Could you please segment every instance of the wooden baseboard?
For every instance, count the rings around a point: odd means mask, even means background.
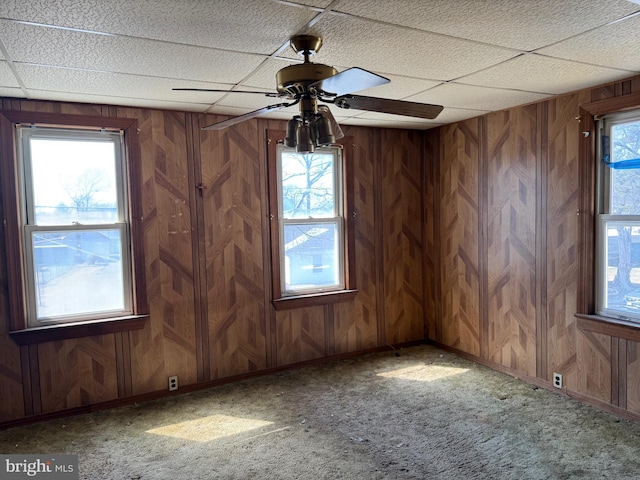
[[[434,341],[428,341],[427,343],[441,349],[455,354],[461,357],[499,372],[511,376],[529,384],[545,389],[551,392],[577,401],[591,406],[606,412],[631,421],[640,422],[640,415],[584,394],[570,390],[565,387],[560,389],[553,386],[552,382],[542,379],[523,374],[520,372],[490,361]]]
[[[298,363],[270,368],[258,371],[183,386],[177,391],[171,392],[162,390],[135,395],[57,411],[32,415],[0,423],[0,430],[36,423],[109,409],[140,403],[207,389],[227,384],[290,370],[294,370],[306,367],[321,365],[335,361],[358,357],[363,355],[388,351],[393,351],[425,344],[427,340],[417,340],[390,345],[391,344],[319,358]]]

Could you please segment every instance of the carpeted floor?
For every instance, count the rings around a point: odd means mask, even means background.
[[[196,479],[558,479],[640,479],[640,426],[472,363],[429,345],[291,371],[142,404],[0,431],[0,453],[78,453],[81,479],[191,480]]]

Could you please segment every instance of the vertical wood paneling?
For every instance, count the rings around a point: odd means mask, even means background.
[[[196,382],[196,364],[193,261],[192,254],[192,230],[190,213],[189,176],[187,157],[185,114],[176,112],[164,112],[122,108],[118,110],[118,116],[137,118],[140,131],[140,141],[142,157],[142,188],[144,239],[148,301],[150,306],[150,319],[143,330],[129,332],[131,357],[133,392],[137,394],[166,389],[168,376],[177,374],[182,385]]]
[[[377,346],[377,332],[378,325],[376,293],[376,262],[375,237],[370,234],[376,229],[374,202],[374,162],[379,160],[371,154],[379,142],[378,130],[351,127],[344,129],[345,135],[353,138],[353,148],[345,147],[345,157],[347,162],[352,162],[354,182],[353,201],[355,213],[355,246],[356,286],[359,293],[352,302],[339,303],[332,305],[334,316],[334,342],[335,353],[342,353],[370,348]],[[350,216],[352,211],[345,214]]]
[[[0,288],[0,422],[23,416],[25,415],[23,391],[23,374],[21,366],[21,359],[20,348],[8,337],[9,323],[9,298],[7,288]],[[7,286],[5,255],[5,244],[4,231],[0,235],[0,285]],[[2,196],[0,194],[0,212],[3,212]]]
[[[478,119],[473,119],[441,128],[441,155],[439,184],[440,196],[440,270],[442,313],[442,343],[475,355],[480,354],[479,335],[479,301],[478,243],[479,231],[478,192],[479,182],[479,156]]]
[[[276,354],[278,366],[293,364],[323,357],[326,349],[325,336],[324,307],[319,306],[293,310],[277,311],[276,316],[276,334],[277,350]]]
[[[116,374],[116,352],[114,334],[45,343],[38,345],[38,356],[40,375],[40,382],[42,401],[42,413],[50,412],[115,399],[118,395],[118,388]]]
[[[257,123],[246,122],[219,132],[202,130],[200,138],[204,203],[207,295],[210,348],[210,365],[212,379],[266,368],[266,327],[264,297],[263,252],[263,237],[267,220],[262,218],[263,207],[262,203],[266,198],[261,179],[265,174],[259,155]],[[202,118],[203,125],[211,119]]]
[[[488,182],[487,219],[488,327],[488,359],[495,362],[530,375],[535,374],[536,360],[536,332],[535,328],[536,308],[536,205],[538,193],[536,180],[537,140],[537,107],[531,106],[487,115],[487,137],[488,153],[486,178]]]
[[[611,337],[607,335],[598,334],[586,331],[576,330],[576,353],[578,377],[577,384],[577,388],[579,392],[608,403],[611,403]]]
[[[382,175],[381,181],[383,221],[381,227],[383,234],[383,253],[386,341],[391,344],[424,338],[422,274],[422,219],[421,200],[422,196],[421,177],[421,137],[415,132],[386,129],[382,131],[381,149]]]
[[[577,95],[569,95],[550,100],[548,104],[548,161],[546,201],[548,222],[546,226],[547,258],[547,298],[548,312],[547,321],[548,377],[554,372],[562,373],[564,377],[564,384],[571,389],[577,388],[575,312],[577,306],[578,258],[579,238],[577,213],[579,208],[579,170],[578,155],[580,136],[579,123],[576,119],[581,98]]]
[[[438,179],[439,167],[439,152],[440,137],[438,129],[427,130],[424,137],[423,186],[423,279],[425,330],[425,337],[432,340],[441,341],[439,316],[440,300],[440,257],[438,250],[440,236],[439,207],[439,187]]]
[[[627,341],[626,369],[627,373],[626,406],[629,411],[640,415],[640,344],[637,342]]]

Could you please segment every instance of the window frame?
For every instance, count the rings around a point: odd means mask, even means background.
[[[632,123],[640,123],[640,109],[621,112],[615,112],[603,115],[596,119],[596,131],[595,160],[597,164],[596,171],[596,212],[595,267],[594,287],[595,297],[595,314],[629,322],[640,325],[640,312],[636,313],[614,308],[610,308],[607,304],[608,288],[607,272],[608,266],[608,225],[620,224],[640,226],[640,214],[612,214],[612,169],[605,164],[604,155],[608,153],[603,151],[602,140],[603,135],[611,138],[611,131],[614,126],[628,124],[632,120],[637,120]]]
[[[596,132],[595,118],[603,115],[631,110],[640,109],[640,92],[636,93],[628,93],[598,100],[580,103],[577,118],[580,126],[574,131],[580,138],[578,149],[579,166],[578,173],[578,225],[579,231],[578,274],[576,308],[577,326],[579,330],[640,342],[640,325],[636,323],[596,314],[595,302],[596,262],[595,242],[597,196]]]
[[[0,111],[0,183],[2,187],[4,237],[9,304],[8,334],[20,345],[139,329],[143,327],[149,313],[147,300],[144,264],[141,193],[141,162],[137,123],[136,119],[14,111]],[[21,163],[19,151],[18,125],[93,131],[107,130],[122,131],[124,144],[123,161],[123,184],[128,200],[124,206],[128,214],[129,245],[131,286],[131,314],[80,320],[37,326],[29,326],[28,283],[28,274],[25,267],[25,213],[22,208],[22,192]]]
[[[337,289],[333,288],[329,289],[318,288],[298,293],[283,291],[284,277],[283,271],[284,257],[282,253],[283,243],[281,223],[282,207],[279,200],[281,189],[278,146],[283,143],[285,133],[281,131],[267,131],[267,159],[269,202],[271,271],[272,277],[272,303],[277,310],[282,310],[349,301],[357,295],[355,272],[355,226],[356,213],[353,206],[353,180],[352,151],[354,147],[352,137],[345,137],[337,144],[341,150],[341,165],[333,174],[337,176],[341,174],[340,196],[338,200],[342,206],[342,216],[340,220],[342,232],[341,250],[344,285]]]

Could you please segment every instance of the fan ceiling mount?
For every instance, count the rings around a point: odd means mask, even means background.
[[[300,113],[287,122],[287,134],[285,140],[286,146],[295,147],[298,152],[313,152],[315,147],[332,144],[343,135],[328,106],[318,104],[318,102],[333,104],[340,108],[370,111],[430,119],[436,118],[443,108],[442,106],[382,98],[355,95],[351,93],[389,83],[389,79],[361,68],[355,67],[339,72],[332,66],[312,62],[308,59],[317,53],[322,45],[322,37],[310,35],[297,35],[290,38],[290,45],[295,52],[304,57],[304,62],[290,65],[276,72],[277,92],[264,92],[237,90],[174,88],[174,90],[232,93],[248,93],[287,99],[287,102],[272,105],[204,127],[205,130],[219,130],[278,109],[299,105]]]

